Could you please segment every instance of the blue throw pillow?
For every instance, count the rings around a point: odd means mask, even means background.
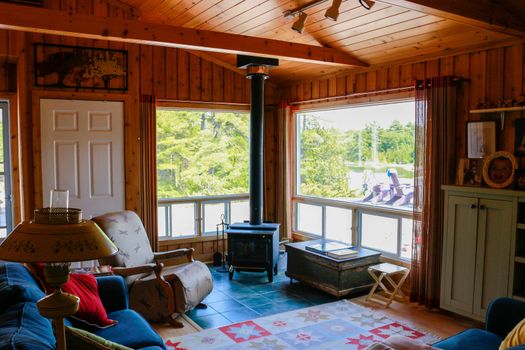
[[[5,283],[9,285],[18,285],[23,287],[26,289],[32,289],[31,295],[39,296],[37,300],[45,296],[45,294],[42,287],[32,274],[31,271],[22,264],[18,263],[13,263],[0,261],[0,283]]]
[[[34,288],[30,287],[26,287],[19,285],[11,285],[5,282],[0,282],[0,314],[8,307],[17,303],[27,301],[32,302],[36,302],[42,297],[42,293],[38,290]]]

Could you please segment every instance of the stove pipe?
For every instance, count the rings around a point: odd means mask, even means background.
[[[249,159],[250,163],[249,168],[249,183],[250,225],[261,225],[263,221],[263,195],[264,147],[264,81],[268,78],[267,69],[260,69],[262,66],[250,66],[247,73],[247,78],[251,80],[250,122],[250,144]]]
[[[249,183],[250,225],[262,225],[263,221],[263,203],[264,141],[264,82],[268,77],[270,67],[278,66],[279,60],[272,58],[237,55],[237,67],[246,69],[246,77],[251,80],[250,122],[249,179]]]

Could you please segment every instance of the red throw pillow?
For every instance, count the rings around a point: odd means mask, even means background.
[[[89,325],[101,328],[106,328],[115,325],[117,321],[109,319],[106,311],[98,294],[98,285],[95,277],[91,274],[83,274],[71,273],[69,281],[62,286],[62,291],[72,294],[80,298],[79,309],[72,317]],[[37,276],[44,285],[47,293],[51,293],[55,290],[45,281],[44,268],[44,264],[32,264],[32,265]]]

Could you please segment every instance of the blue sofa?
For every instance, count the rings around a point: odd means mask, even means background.
[[[43,317],[39,314],[36,302],[45,295],[39,285],[30,272],[21,264],[4,262],[0,262],[0,350],[53,350],[57,347],[50,320]],[[161,338],[139,314],[128,308],[128,300],[127,291],[122,277],[116,276],[98,277],[99,294],[108,314],[109,318],[119,321],[116,325],[105,329],[97,329],[91,328],[87,330],[106,339],[134,349],[149,350],[161,350],[166,348]],[[71,325],[70,320],[65,320],[66,325]],[[80,328],[78,324],[72,325]]]
[[[497,350],[505,337],[514,327],[518,323],[525,317],[525,302],[519,301],[509,298],[499,298],[492,301],[489,306],[486,313],[486,324],[484,330],[478,329],[469,329],[453,336],[433,344],[433,347],[446,350]],[[515,350],[525,350],[525,344],[509,348]]]

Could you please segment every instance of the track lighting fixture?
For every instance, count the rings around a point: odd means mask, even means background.
[[[290,19],[298,16],[298,19],[292,24],[292,29],[301,34],[303,33],[306,21],[308,15],[304,11],[327,1],[329,0],[312,0],[294,9],[287,10],[283,14],[285,18]],[[329,19],[337,21],[341,4],[345,0],[332,0],[332,4],[326,11],[324,16]],[[361,6],[367,10],[371,9],[376,2],[373,0],[358,0]]]
[[[370,10],[375,3],[375,1],[371,0],[359,0],[359,2],[365,9]]]
[[[332,21],[337,21],[337,19],[339,15],[339,10],[342,0],[333,0],[332,5],[332,6],[327,9],[324,16],[329,19],[334,20]]]
[[[303,13],[300,14],[298,20],[293,23],[292,28],[292,29],[300,34],[302,34],[303,33],[307,17],[307,14],[303,12]]]

